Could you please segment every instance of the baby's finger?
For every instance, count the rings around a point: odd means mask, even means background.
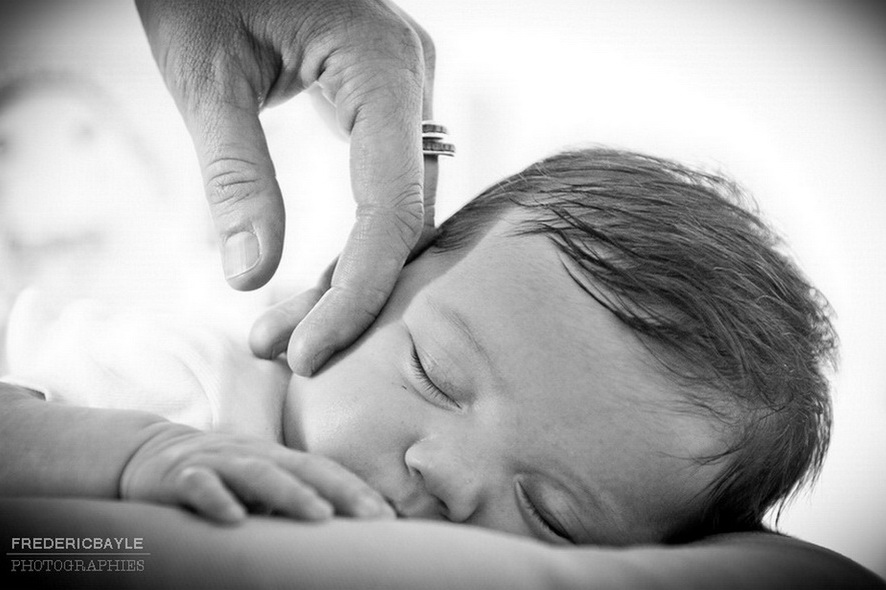
[[[226,485],[246,503],[256,503],[270,511],[301,520],[323,520],[331,517],[334,513],[333,506],[308,484],[301,482],[299,478],[268,461],[248,459],[229,463],[220,469]]]
[[[235,524],[245,519],[246,513],[243,507],[225,486],[215,472],[199,467],[186,467],[179,475],[176,484],[178,499],[181,503],[193,509],[201,515],[215,521],[230,524]]]
[[[364,518],[396,518],[396,513],[379,492],[374,489],[359,477],[336,462],[321,456],[288,451],[280,461],[295,477],[309,485],[334,506],[338,514]]]

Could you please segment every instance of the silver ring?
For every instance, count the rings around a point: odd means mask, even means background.
[[[428,120],[422,122],[422,151],[425,156],[449,156],[451,157],[455,155],[455,147],[452,143],[441,141],[447,138],[448,129],[443,125],[434,121]]]

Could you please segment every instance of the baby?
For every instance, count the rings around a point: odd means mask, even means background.
[[[713,532],[760,529],[764,513],[817,474],[829,440],[830,408],[825,373],[835,354],[835,339],[824,300],[778,249],[778,240],[746,206],[733,183],[661,159],[594,148],[552,156],[486,190],[442,225],[437,240],[405,269],[385,309],[365,334],[311,379],[290,375],[281,361],[259,361],[211,329],[161,323],[81,308],[43,322],[26,309],[10,327],[13,355],[0,421],[4,464],[0,469],[0,492],[102,495],[183,504],[219,521],[243,518],[243,505],[308,519],[340,514],[383,516],[390,506],[401,517],[445,519],[563,543],[616,545],[683,541]],[[151,413],[83,409],[76,405],[142,409]],[[44,404],[36,396],[73,405]]]

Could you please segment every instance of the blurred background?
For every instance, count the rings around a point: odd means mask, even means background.
[[[765,214],[787,239],[804,269],[832,302],[842,342],[842,363],[835,381],[835,431],[824,473],[812,492],[801,495],[780,519],[780,530],[841,552],[886,577],[886,360],[884,354],[886,263],[886,18],[876,2],[783,0],[654,1],[403,0],[400,5],[432,33],[438,52],[435,111],[458,146],[458,157],[442,161],[438,211],[443,219],[487,185],[562,147],[600,143],[669,157],[732,175],[756,196]],[[208,312],[245,327],[277,295],[310,285],[343,244],[352,220],[346,141],[318,115],[316,102],[301,96],[262,115],[287,205],[288,243],[280,272],[268,287],[252,293],[235,293],[224,284],[191,142],[157,72],[133,5],[125,0],[1,0],[0,5],[0,326],[17,292],[31,283],[68,296],[95,296],[136,304]]]

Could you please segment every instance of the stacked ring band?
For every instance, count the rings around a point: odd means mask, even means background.
[[[446,137],[448,132],[445,126],[433,121],[422,121],[422,151],[425,156],[455,156],[455,148],[454,144],[442,141]]]

